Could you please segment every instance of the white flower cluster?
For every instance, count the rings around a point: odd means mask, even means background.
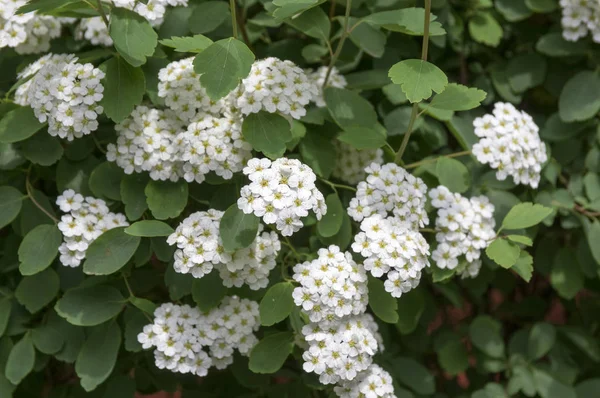
[[[85,18],[81,20],[75,31],[75,38],[79,40],[88,40],[92,45],[109,46],[113,46],[113,41],[103,20],[99,15],[95,17]]]
[[[119,167],[123,168],[126,174],[149,172],[151,178],[155,180],[166,180],[177,181],[183,173],[181,163],[177,155],[177,137],[183,130],[183,124],[173,112],[149,108],[145,106],[137,106],[130,116],[115,126],[117,134],[117,143],[107,145],[107,160],[116,162]]]
[[[361,181],[365,180],[367,174],[365,170],[371,163],[383,164],[383,151],[380,149],[368,149],[358,150],[348,144],[335,140],[333,141],[336,148],[336,163],[332,173],[333,176],[350,184],[357,184]]]
[[[30,105],[39,121],[48,124],[48,131],[50,135],[71,140],[89,134],[98,128],[97,116],[103,112],[103,107],[98,104],[103,97],[104,88],[100,81],[106,74],[89,63],[83,64],[78,63],[76,57],[72,55],[54,55],[48,54],[25,69],[20,76],[25,77],[35,74],[31,80],[20,86],[16,94],[16,102],[25,105]]]
[[[334,387],[334,392],[341,398],[396,398],[394,393],[393,380],[389,373],[379,366],[375,364],[371,364],[367,369],[351,381],[342,382],[339,386]]]
[[[158,95],[165,99],[165,105],[177,113],[180,118],[187,121],[191,120],[199,114],[209,113],[215,115],[225,114],[227,110],[227,101],[223,99],[215,101],[210,98],[200,83],[200,77],[194,70],[193,61],[195,57],[190,57],[182,60],[171,62],[164,68],[159,71]]]
[[[138,106],[127,119],[115,126],[118,135],[116,144],[109,144],[107,148],[107,160],[116,162],[127,174],[148,171],[152,179],[177,181],[182,178],[189,182],[195,181],[199,183],[204,182],[206,174],[212,172],[226,179],[231,179],[234,172],[241,171],[245,163],[251,156],[251,147],[241,137],[241,127],[234,119],[225,117],[219,118],[206,114],[200,114],[185,128],[185,124],[174,111],[153,109],[143,106]]]
[[[274,224],[283,236],[290,236],[304,225],[300,219],[308,215],[309,210],[313,210],[318,220],[326,213],[327,209],[323,195],[315,186],[316,176],[310,167],[295,159],[280,158],[274,161],[264,158],[254,158],[248,161],[242,172],[249,177],[250,183],[241,188],[241,196],[237,202],[239,208],[246,214],[254,213],[257,217],[261,217],[266,224]]]
[[[594,42],[600,43],[600,3],[596,0],[560,0],[560,4],[562,9],[562,17],[561,21],[563,29],[563,36],[565,40],[572,41],[576,41],[590,34]]]
[[[429,253],[429,245],[419,231],[413,228],[411,224],[394,217],[383,218],[380,214],[376,214],[363,220],[360,226],[361,231],[355,237],[352,247],[353,251],[362,255],[365,259],[363,267],[375,277],[380,277],[386,274],[385,289],[394,297],[398,297],[418,286],[422,270],[429,265],[428,257]]]
[[[168,6],[182,6],[187,7],[188,3],[188,0],[150,0],[146,1],[128,0],[111,0],[114,6],[131,10],[140,15],[150,22],[151,25],[156,26],[162,24],[164,15]]]
[[[481,267],[480,254],[486,248],[495,235],[495,221],[493,217],[494,207],[486,196],[473,197],[469,199],[464,197],[457,193],[451,193],[445,186],[440,186],[429,191],[433,207],[438,209],[436,221],[435,219],[437,247],[432,253],[432,258],[438,267],[444,269],[454,269],[459,267],[459,274],[463,277],[476,277]],[[464,255],[464,262],[458,259]]]
[[[145,326],[142,333],[138,334],[138,340],[144,349],[154,348],[155,363],[158,368],[184,374],[188,373],[204,377],[212,366],[218,369],[224,369],[233,362],[233,357],[235,350],[247,356],[258,340],[253,333],[259,329],[259,307],[257,302],[232,296],[225,297],[219,306],[206,314],[201,313],[198,309],[187,305],[163,304],[155,310],[153,323]]]
[[[9,47],[15,48],[15,51],[20,54],[29,54],[45,52],[49,50],[51,40],[60,36],[62,27],[60,19],[50,16],[39,15],[34,12],[30,12],[25,14],[17,14],[17,10],[29,2],[26,0],[0,0],[0,48]]]
[[[91,197],[85,197],[68,188],[57,198],[56,203],[64,213],[69,213],[62,216],[58,226],[63,235],[63,243],[59,246],[60,262],[65,266],[78,267],[86,256],[86,252],[90,244],[103,233],[111,229],[130,225],[123,214],[110,212],[104,200]]]
[[[302,332],[309,347],[303,354],[304,363],[302,368],[307,372],[313,372],[317,374],[321,383],[326,384],[333,384],[355,379],[361,372],[366,370],[372,363],[372,358],[379,349],[383,350],[382,339],[378,332],[378,327],[371,314],[364,314],[346,317],[332,321],[313,323],[303,326]]]
[[[253,290],[264,288],[268,285],[270,271],[276,266],[276,258],[281,248],[279,238],[275,232],[264,232],[261,224],[258,233],[253,243],[247,248],[239,249],[232,253],[225,253],[219,231],[220,222],[224,212],[210,209],[206,212],[202,211],[194,213],[185,219],[167,239],[168,244],[172,245],[176,244],[178,248],[175,252],[174,270],[182,274],[190,273],[196,278],[201,278],[217,268],[225,286],[230,287],[240,287],[245,283]]]
[[[428,224],[429,220],[425,210],[426,194],[427,188],[424,182],[419,178],[415,177],[399,166],[393,163],[381,164],[373,163],[364,170],[368,173],[366,180],[358,183],[356,197],[350,201],[348,213],[355,221],[360,222],[365,218],[377,214],[385,217],[391,212],[400,220],[411,224],[416,227],[422,227]]]
[[[330,321],[350,315],[358,315],[365,312],[368,300],[367,275],[362,265],[357,264],[352,258],[350,253],[340,251],[339,247],[332,245],[325,249],[318,249],[318,259],[298,264],[294,268],[293,279],[301,284],[293,290],[294,302],[307,314],[311,322]]]
[[[273,113],[277,112],[283,115],[288,115],[295,119],[299,119],[307,113],[305,107],[317,94],[317,89],[303,70],[290,61],[270,57],[254,62],[249,75],[243,79],[239,87],[229,95],[229,100],[234,108],[238,109],[245,115],[258,112],[264,110]]]
[[[510,175],[516,184],[529,185],[533,188],[537,188],[540,180],[540,173],[542,166],[547,160],[546,147],[540,139],[538,132],[538,127],[527,113],[517,110],[512,104],[499,102],[494,105],[493,114],[488,114],[474,120],[475,134],[482,139],[474,145],[472,150],[478,161],[484,164],[488,164],[496,170],[496,176],[497,180],[503,180]]]
[[[326,105],[323,95],[323,91],[322,87],[326,77],[328,68],[327,66],[322,66],[313,72],[309,74],[309,78],[313,83],[316,87],[318,91],[313,100],[318,107],[325,107]],[[347,86],[347,82],[345,78],[339,71],[336,67],[333,67],[327,82],[327,87],[341,88],[345,88]]]

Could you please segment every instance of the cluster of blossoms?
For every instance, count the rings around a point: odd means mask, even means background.
[[[88,40],[93,45],[108,46],[112,46],[113,42],[110,36],[107,28],[101,16],[97,16],[95,17],[85,18],[81,20],[75,31],[75,37],[79,40]]]
[[[0,48],[9,47],[15,48],[15,51],[20,54],[29,54],[45,52],[49,50],[51,40],[60,36],[62,25],[60,19],[54,17],[39,15],[34,12],[30,12],[25,14],[17,14],[17,10],[21,7],[27,4],[27,0],[0,0]]]
[[[333,176],[350,184],[357,184],[365,179],[367,175],[365,170],[370,164],[374,163],[379,164],[383,163],[383,151],[380,149],[368,149],[358,150],[348,144],[335,140],[333,141],[336,148],[336,163],[332,173]]]
[[[227,112],[227,101],[223,99],[215,101],[210,98],[200,83],[200,77],[194,70],[193,61],[195,57],[190,57],[182,60],[171,62],[164,68],[159,71],[158,95],[165,99],[165,105],[177,113],[180,118],[187,121],[195,118],[198,113],[202,114],[207,113],[219,115]]]
[[[125,8],[131,10],[140,15],[150,22],[151,25],[156,26],[162,24],[165,13],[168,6],[182,6],[186,7],[188,4],[188,0],[150,0],[146,1],[126,0],[110,0],[116,7]]]
[[[62,216],[58,226],[63,235],[63,243],[59,246],[60,262],[65,266],[78,267],[86,256],[86,252],[90,244],[103,233],[111,229],[130,225],[123,214],[110,212],[104,200],[91,197],[84,197],[69,188],[57,198],[56,203],[64,213],[69,213]]]
[[[352,380],[372,364],[372,358],[378,349],[383,350],[382,339],[378,332],[377,324],[371,314],[364,314],[346,317],[330,321],[306,324],[302,329],[305,340],[308,344],[308,348],[303,354],[304,363],[302,368],[307,372],[313,372],[317,374],[321,383],[326,384],[333,384]]]
[[[560,4],[562,9],[562,17],[561,21],[563,29],[563,36],[565,40],[572,41],[576,41],[590,34],[594,42],[600,43],[600,3],[595,0],[585,1],[587,0],[560,0]]]
[[[275,232],[264,232],[261,224],[258,233],[253,243],[248,247],[228,253],[224,250],[219,231],[220,221],[224,213],[210,208],[209,210],[194,213],[185,219],[168,238],[167,242],[171,245],[176,244],[178,248],[175,253],[174,269],[178,272],[183,274],[190,273],[196,278],[200,278],[217,268],[225,286],[230,287],[241,287],[244,283],[254,290],[265,288],[269,283],[268,277],[270,272],[276,265],[276,258],[281,248],[280,240]]]
[[[377,214],[385,217],[391,212],[397,218],[414,226],[421,227],[428,224],[429,220],[425,210],[426,194],[427,188],[424,182],[419,178],[415,177],[402,168],[393,163],[381,164],[373,163],[365,169],[367,175],[366,180],[358,183],[356,197],[350,201],[348,213],[355,221],[360,222],[365,218]]]
[[[432,258],[438,267],[444,269],[455,269],[459,267],[458,271],[462,277],[476,277],[481,267],[480,254],[486,248],[495,235],[495,221],[493,217],[494,207],[486,196],[473,197],[469,199],[464,197],[457,193],[451,193],[445,186],[440,186],[429,191],[433,207],[438,209],[437,217],[435,221],[437,246],[432,253]],[[464,255],[464,262],[458,259]]]
[[[362,255],[365,259],[363,267],[375,277],[380,277],[387,273],[384,285],[386,290],[394,297],[398,297],[418,286],[423,268],[428,267],[429,245],[419,231],[413,228],[410,224],[395,217],[389,217],[385,218],[377,214],[362,220],[360,227],[361,231],[355,237],[352,247],[353,251]]]
[[[248,76],[242,80],[240,86],[228,96],[232,107],[238,109],[245,115],[258,112],[262,110],[273,113],[288,115],[295,119],[303,117],[306,113],[305,107],[317,94],[317,88],[310,80],[303,70],[290,61],[271,57],[255,61]]]
[[[339,247],[332,245],[327,249],[318,249],[318,259],[298,264],[294,268],[293,278],[301,285],[294,289],[293,296],[295,304],[300,307],[308,316],[311,322],[329,321],[349,315],[358,315],[365,312],[368,300],[367,275],[362,265],[358,265],[352,258],[350,253],[340,251]]]
[[[542,166],[547,160],[546,147],[540,139],[538,132],[539,130],[530,115],[516,109],[512,104],[499,102],[494,105],[493,114],[487,114],[474,120],[475,134],[482,139],[474,145],[472,150],[478,161],[484,164],[488,164],[496,170],[496,178],[503,180],[510,175],[516,184],[529,185],[534,188],[538,186],[540,179],[540,173]]]
[[[31,106],[38,120],[43,123],[48,122],[48,131],[50,135],[71,140],[89,134],[98,128],[97,116],[103,112],[103,108],[99,103],[103,96],[104,88],[100,81],[106,76],[100,69],[96,68],[90,63],[80,64],[74,55],[56,55],[48,54],[27,67],[19,76],[26,77],[34,75],[31,80],[19,87],[16,97],[16,103]]]
[[[177,181],[183,173],[181,164],[177,156],[177,137],[183,129],[183,124],[173,112],[154,109],[143,106],[137,106],[130,116],[115,126],[117,134],[117,143],[107,145],[107,159],[114,162],[123,169],[126,174],[139,173],[144,171],[149,172],[151,178],[155,180],[166,180]]]
[[[326,66],[322,66],[315,71],[309,74],[309,78],[313,83],[316,87],[318,91],[313,100],[318,107],[325,107],[326,105],[323,95],[323,90],[322,90],[325,79],[327,75],[328,67]],[[344,76],[340,74],[339,70],[335,66],[331,70],[330,75],[327,81],[327,87],[341,88],[345,88],[347,86],[347,82]]]
[[[327,210],[323,195],[315,186],[316,176],[310,167],[295,159],[280,158],[274,161],[264,158],[254,158],[248,161],[242,172],[249,177],[250,183],[241,188],[241,195],[237,203],[239,208],[246,214],[254,213],[257,217],[261,217],[266,224],[274,224],[283,236],[290,236],[304,225],[300,218],[308,216],[311,209],[319,220]]]
[[[174,111],[153,109],[143,106],[137,106],[130,116],[115,126],[118,135],[116,144],[109,144],[107,148],[107,160],[116,162],[127,173],[149,171],[151,179],[176,181],[182,178],[189,182],[195,181],[199,183],[203,182],[210,171],[226,179],[232,178],[234,172],[240,172],[251,155],[251,146],[241,138],[241,126],[234,119],[225,117],[219,118],[206,114],[199,114],[185,129],[185,125]]]
[[[257,302],[232,296],[225,297],[219,306],[204,314],[197,309],[187,305],[163,304],[155,310],[153,323],[145,326],[142,333],[138,334],[138,340],[144,349],[154,348],[155,363],[158,368],[184,374],[188,373],[204,377],[212,366],[218,369],[224,369],[233,362],[233,356],[236,349],[243,355],[248,355],[250,351],[258,341],[253,332],[257,331],[259,327],[259,307]]]
[[[351,381],[342,382],[339,386],[334,387],[335,393],[341,398],[396,398],[394,391],[392,378],[389,373],[379,366],[375,364],[371,364],[368,369],[361,373]]]

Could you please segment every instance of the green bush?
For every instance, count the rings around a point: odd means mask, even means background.
[[[166,391],[188,397],[472,397],[592,398],[599,395],[600,221],[599,74],[600,6],[593,1],[557,0],[322,0],[227,1],[164,0],[0,0],[0,397],[123,397]]]

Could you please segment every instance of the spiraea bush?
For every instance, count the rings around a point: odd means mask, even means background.
[[[415,398],[595,398],[600,391],[600,2],[587,0],[0,0],[0,398],[137,398],[158,393],[180,397]]]

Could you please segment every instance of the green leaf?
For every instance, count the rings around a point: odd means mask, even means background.
[[[228,288],[224,286],[218,272],[214,271],[200,278],[194,279],[192,286],[192,291],[191,291],[193,299],[201,311],[206,312],[218,306],[227,293]]]
[[[123,308],[126,301],[118,289],[108,286],[96,285],[94,286],[71,289],[65,292],[64,296],[56,303],[55,308],[56,312],[74,326],[94,326],[103,323],[119,314]]]
[[[224,22],[230,18],[229,6],[226,2],[218,1],[206,1],[194,6],[192,13],[189,19],[190,29],[194,34],[202,34],[211,32],[218,28]]]
[[[347,127],[337,138],[341,141],[346,143],[359,150],[366,149],[377,149],[385,145],[386,141],[385,135],[380,131],[373,127],[355,126],[357,127]]]
[[[3,336],[7,328],[9,322],[12,309],[12,300],[7,297],[0,300],[0,337]]]
[[[246,141],[257,151],[262,152],[269,157],[274,158],[282,157],[286,150],[286,143],[293,139],[290,122],[281,115],[264,111],[248,115],[244,120],[242,126],[242,133]]]
[[[110,16],[110,26],[109,31],[115,47],[119,54],[130,64],[135,67],[145,64],[147,60],[154,52],[157,45],[157,35],[148,21],[138,14],[125,8],[113,7]]]
[[[402,309],[398,313],[399,319],[395,326],[400,333],[405,335],[413,332],[416,328],[425,310],[425,298],[422,290],[418,289],[414,289],[404,294],[400,297],[398,306]]]
[[[183,180],[176,182],[151,180],[147,185],[144,192],[147,199],[148,206],[153,215],[156,219],[163,220],[170,218],[176,218],[182,213],[186,206],[188,201],[188,184]]]
[[[283,19],[288,18],[301,13],[301,12],[312,8],[325,1],[323,0],[274,0],[273,5],[280,7],[276,9],[271,13],[278,19]]]
[[[0,229],[12,222],[20,213],[23,201],[27,197],[16,189],[10,186],[2,186],[0,189]]]
[[[86,257],[83,267],[84,274],[93,275],[109,275],[119,270],[132,258],[140,243],[140,237],[128,235],[124,231],[124,227],[118,227],[105,232],[90,244],[86,252]]]
[[[401,383],[421,395],[432,395],[435,391],[435,379],[428,369],[414,359],[406,357],[397,357],[390,360],[389,362],[392,368],[392,376]]]
[[[57,295],[59,291],[59,278],[57,274],[53,269],[49,268],[34,275],[24,277],[20,282],[15,292],[15,296],[18,302],[27,308],[30,313],[35,313],[41,310],[53,300]]]
[[[574,260],[575,256],[571,249],[562,248],[558,252],[555,257],[550,274],[550,283],[560,296],[568,300],[573,299],[584,286],[584,278],[582,274],[578,263]]]
[[[151,301],[147,299],[132,296],[129,298],[129,302],[134,306],[140,310],[150,315],[153,315],[157,307],[158,306]]]
[[[512,267],[518,261],[520,254],[520,248],[515,244],[505,239],[497,238],[486,248],[486,252],[487,256],[499,265],[507,269]]]
[[[92,330],[80,351],[75,364],[75,371],[80,379],[80,383],[84,390],[88,392],[92,391],[105,381],[113,371],[121,343],[121,330],[116,322],[112,322],[97,327]]]
[[[10,143],[22,141],[30,137],[42,128],[45,124],[39,122],[31,107],[19,107],[6,113],[0,120],[0,143]]]
[[[135,173],[131,175],[125,175],[120,182],[120,191],[121,199],[125,205],[125,213],[129,220],[134,220],[139,219],[148,207],[145,194],[145,188],[148,183],[149,178],[147,175]]]
[[[271,326],[287,318],[294,308],[294,301],[292,295],[295,286],[289,282],[280,282],[270,287],[265,294],[260,303],[260,318],[262,326]]]
[[[368,283],[368,288],[369,306],[373,312],[378,318],[387,323],[397,323],[399,319],[397,311],[398,307],[398,301],[385,290],[384,283],[380,280],[373,277],[369,276]]]
[[[201,34],[198,34],[191,37],[172,37],[169,39],[164,39],[159,41],[162,45],[173,48],[178,52],[182,52],[199,53],[201,52],[213,43],[213,41]]]
[[[536,44],[536,50],[540,53],[552,57],[567,57],[583,55],[588,51],[589,46],[587,42],[582,40],[576,41],[574,42],[565,40],[560,32],[547,33],[539,39]]]
[[[132,66],[121,57],[113,57],[101,65],[105,70],[106,75],[103,80],[104,88],[104,96],[100,104],[104,107],[104,113],[117,124],[122,121],[131,114],[135,107],[141,103],[146,89],[146,83],[144,73],[141,68]]]
[[[533,272],[533,260],[532,256],[528,253],[526,251],[522,250],[519,257],[516,263],[510,268],[514,271],[522,278],[527,282],[529,282],[532,276]]]
[[[558,380],[545,371],[534,367],[533,370],[533,374],[537,391],[541,398],[577,398],[575,391],[572,387]]]
[[[249,367],[252,372],[262,374],[271,374],[277,372],[282,366],[294,347],[294,336],[292,332],[278,332],[269,335],[262,339],[252,350],[249,357]]]
[[[35,361],[35,351],[30,333],[26,333],[13,347],[9,354],[4,373],[6,378],[14,385],[18,385],[33,369]]]
[[[375,58],[380,58],[384,55],[387,36],[379,28],[368,24],[362,23],[353,28],[349,37],[352,42],[359,48],[369,55]],[[358,22],[358,18],[353,18],[349,18],[349,23],[353,26]]]
[[[457,338],[449,339],[437,352],[439,363],[444,370],[452,376],[454,376],[467,370],[469,366],[468,353],[463,343]]]
[[[48,134],[40,133],[42,134],[36,134],[21,143],[21,154],[28,160],[35,164],[43,166],[49,166],[57,162],[62,156],[64,151],[59,139]]]
[[[455,159],[446,157],[440,157],[436,163],[436,172],[439,182],[453,192],[462,193],[466,191],[469,187],[471,179],[469,172],[465,165],[461,162]]]
[[[553,212],[553,209],[538,204],[534,204],[529,202],[525,202],[514,206],[505,217],[502,223],[502,228],[511,230],[518,229],[524,229],[538,224]]]
[[[556,0],[525,0],[525,4],[526,4],[528,8],[535,12],[540,13],[549,13],[556,10],[559,6],[558,1]]]
[[[433,64],[419,59],[410,59],[394,64],[389,71],[389,76],[393,83],[401,85],[403,91],[406,95],[407,99],[412,103],[419,102],[430,97],[433,92],[440,93],[445,89],[448,84],[448,80],[443,71]]]
[[[160,221],[154,220],[143,220],[133,224],[125,229],[124,232],[129,235],[133,236],[144,237],[151,237],[168,236],[174,233],[174,229],[166,223]]]
[[[556,330],[554,326],[545,322],[539,322],[534,324],[529,333],[528,342],[528,355],[531,360],[537,360],[541,358],[549,352],[550,352],[556,341]]]
[[[337,234],[331,237],[327,238],[323,237],[319,237],[319,239],[325,246],[334,245],[338,246],[341,250],[345,250],[348,246],[353,238],[352,225],[350,218],[346,212],[344,212],[341,227]]]
[[[498,47],[503,36],[503,30],[501,26],[491,13],[487,12],[478,12],[469,20],[468,25],[469,32],[474,41],[493,47]]]
[[[592,397],[597,394],[600,389],[600,378],[594,378],[586,380],[579,383],[575,388],[577,398],[587,398]]]
[[[250,246],[256,238],[260,222],[260,219],[253,214],[246,214],[240,210],[236,202],[226,210],[220,222],[220,236],[225,250],[230,252]]]
[[[600,96],[597,95],[600,90],[600,76],[594,72],[590,71],[583,71],[570,78],[564,86],[560,94],[558,107],[561,119],[565,122],[583,121],[593,118],[600,110]]]
[[[42,224],[31,230],[25,237],[19,246],[18,253],[20,263],[19,268],[22,275],[32,275],[42,271],[50,265],[58,254],[58,249],[62,241],[62,234],[56,225]]]
[[[53,355],[59,352],[65,344],[65,337],[62,332],[60,321],[60,318],[53,317],[46,323],[33,329],[31,335],[35,348],[41,352],[48,355]]]
[[[335,122],[344,130],[348,128],[358,126],[372,128],[377,122],[377,115],[371,103],[355,92],[349,90],[331,87],[327,87],[324,91],[324,98],[328,110]]]
[[[497,10],[501,13],[504,18],[510,22],[518,22],[524,20],[528,18],[533,14],[531,10],[527,7],[524,0],[495,0],[494,3]]]
[[[521,235],[507,235],[506,238],[513,242],[523,244],[527,246],[531,246],[533,245],[533,241],[529,237]]]
[[[345,213],[342,203],[337,193],[332,193],[326,197],[327,212],[317,223],[317,230],[321,237],[331,237],[338,233],[342,225],[343,220],[343,216]]]
[[[545,58],[535,53],[528,53],[512,58],[508,63],[506,71],[509,83],[513,91],[517,93],[522,93],[529,89],[533,88],[542,84],[546,77],[547,65]]]
[[[561,326],[559,331],[568,341],[594,362],[600,362],[600,347],[597,338],[584,329],[572,326]]]
[[[398,10],[378,12],[363,18],[365,22],[382,27],[388,30],[415,36],[423,36],[424,32],[425,18],[425,8],[420,8],[411,7]],[[435,20],[438,19],[434,14],[430,14],[429,37],[445,35],[446,33],[441,24]]]
[[[304,163],[308,165],[317,175],[325,178],[329,178],[336,164],[336,149],[331,139],[327,136],[320,134],[320,131],[312,131],[309,129],[306,135],[299,143],[299,149],[303,159]]]
[[[457,111],[464,111],[478,107],[486,97],[486,93],[483,91],[475,88],[471,88],[455,83],[450,83],[441,93],[434,96],[430,104],[431,107],[438,109]]]
[[[487,315],[481,315],[473,320],[469,327],[469,336],[474,346],[492,358],[503,358],[505,354],[505,345],[501,333],[501,324],[496,320]]]
[[[100,164],[91,172],[88,184],[94,196],[119,201],[121,200],[121,194],[120,189],[121,181],[124,175],[123,169],[118,166],[114,163],[106,161]]]
[[[137,338],[138,334],[142,332],[144,327],[149,323],[148,318],[140,311],[132,310],[125,313],[124,347],[126,351],[131,352],[140,352],[143,350],[142,345],[138,342]]]
[[[314,7],[299,15],[285,20],[286,23],[310,37],[327,41],[330,35],[331,24],[328,15],[319,7]]]
[[[240,81],[248,75],[255,58],[253,54],[243,42],[233,38],[228,38],[213,43],[196,56],[194,60],[194,68],[195,72],[201,75],[200,80],[202,85],[206,90],[209,97],[214,100],[218,100],[226,95],[236,87]]]

